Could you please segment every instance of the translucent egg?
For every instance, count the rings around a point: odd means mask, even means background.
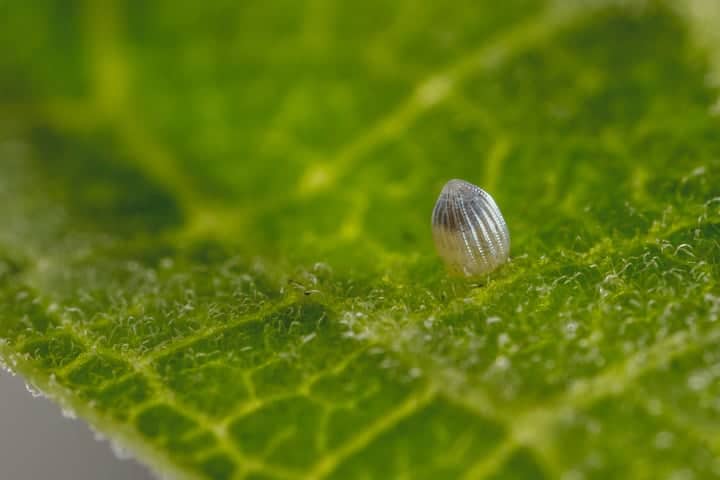
[[[510,249],[510,237],[506,223],[494,199],[486,192],[477,186],[463,180],[453,179],[445,185],[434,208],[432,216],[432,228],[434,240],[438,254],[442,258],[450,272],[471,277],[484,275],[494,270],[508,260]]]

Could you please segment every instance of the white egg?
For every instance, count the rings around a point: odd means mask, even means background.
[[[433,236],[438,254],[444,261],[449,271],[471,277],[487,274],[508,260],[510,249],[510,237],[506,223],[494,199],[482,189],[464,180],[452,179],[445,185],[433,210],[432,219]]]

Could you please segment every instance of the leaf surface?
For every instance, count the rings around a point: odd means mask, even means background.
[[[74,3],[35,0],[4,5],[7,28],[0,29],[0,219],[0,355],[4,363],[157,469],[180,477],[224,479],[479,478],[714,478],[720,475],[720,327],[720,125],[716,83],[720,73],[720,11],[711,0],[634,5],[629,2],[544,2],[537,0],[426,2],[335,2],[327,0],[256,2],[91,1]],[[433,250],[428,219],[438,192],[449,178],[464,178],[491,192],[505,215],[513,241],[511,262],[487,278],[472,281],[447,277]]]

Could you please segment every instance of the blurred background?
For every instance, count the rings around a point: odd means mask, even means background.
[[[131,459],[122,459],[110,448],[110,444],[93,433],[83,420],[64,417],[59,407],[44,397],[31,395],[22,378],[2,371],[0,375],[0,478],[6,480],[39,480],[43,479],[62,480],[149,480],[155,478],[147,469]]]

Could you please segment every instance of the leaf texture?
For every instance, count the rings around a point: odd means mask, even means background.
[[[547,2],[531,0],[424,2],[281,0],[272,2],[58,1],[2,2],[5,20],[0,35],[0,353],[3,363],[160,471],[182,478],[240,479],[405,478],[481,479],[560,478],[704,479],[720,477],[720,134],[718,91],[720,11],[713,2]],[[514,238],[510,262],[486,278],[470,281],[448,277],[434,252],[429,218],[438,192],[449,178],[464,178],[494,195]]]

